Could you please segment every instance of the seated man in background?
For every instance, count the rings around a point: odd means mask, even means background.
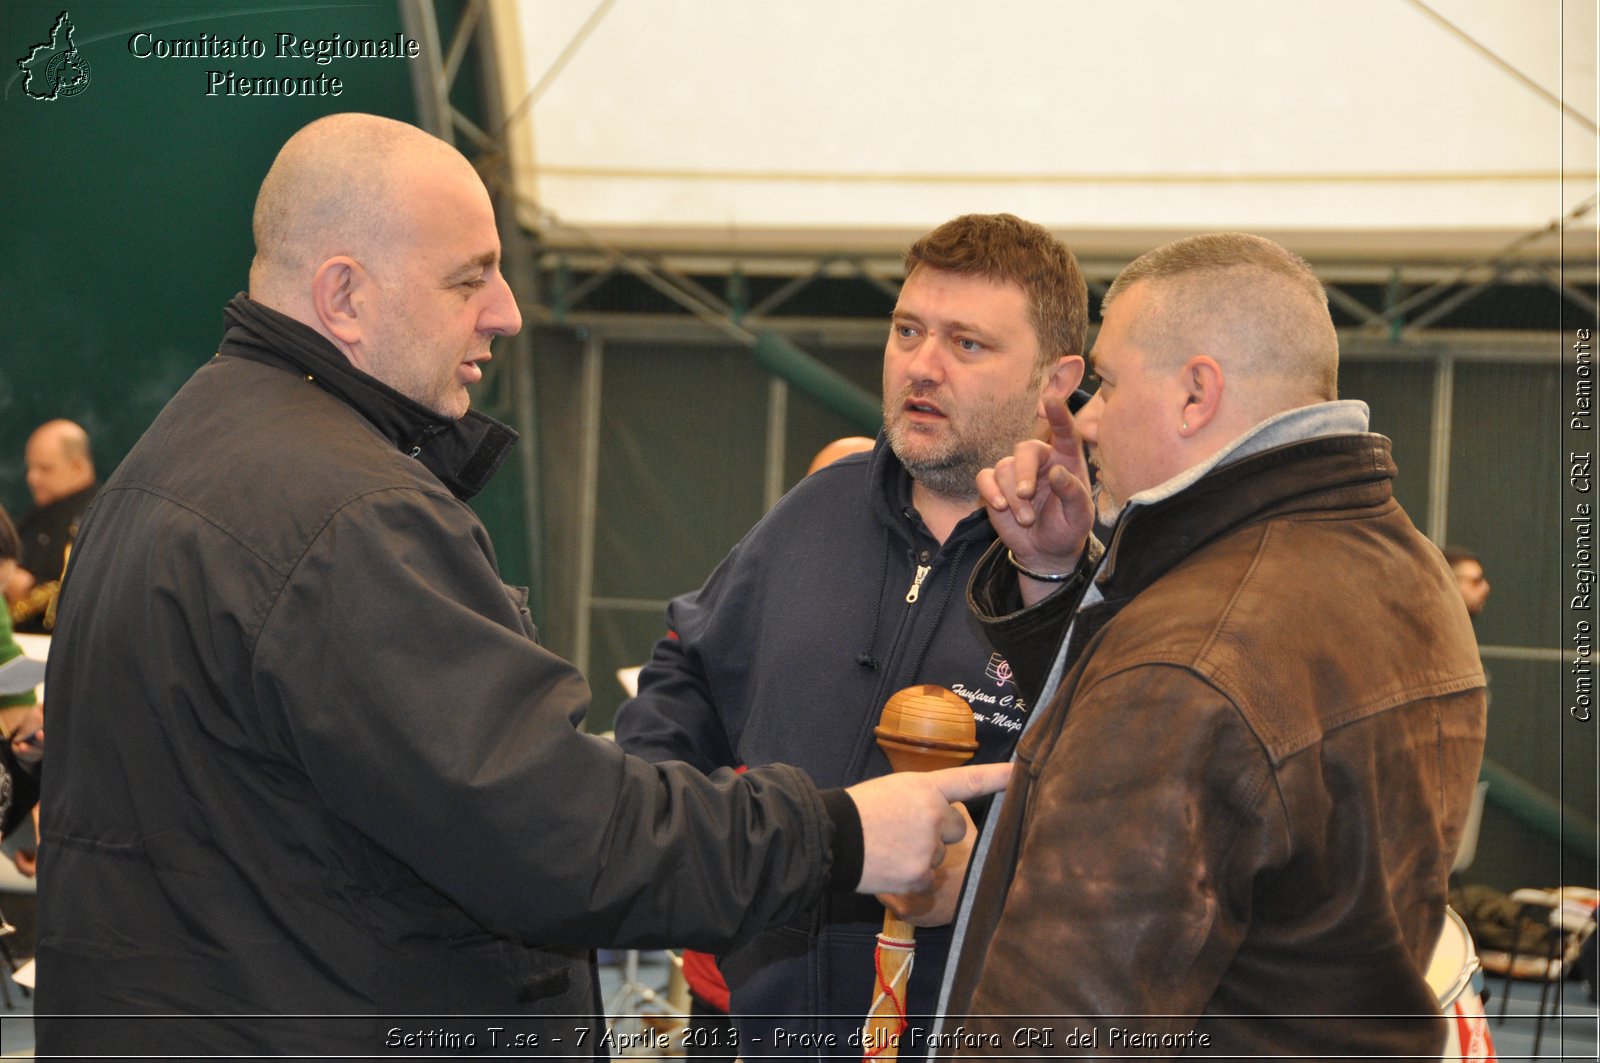
[[[683,760],[704,769],[785,762],[804,768],[820,785],[845,785],[890,771],[872,733],[889,696],[915,683],[946,686],[969,701],[976,724],[979,762],[1006,760],[1027,711],[1005,662],[986,645],[961,596],[974,564],[995,537],[976,496],[976,473],[1009,452],[1017,438],[1042,429],[1040,401],[1064,402],[1082,379],[1087,287],[1070,250],[1039,226],[1005,214],[960,216],[927,233],[906,253],[906,276],[889,324],[882,374],[885,430],[870,453],[839,458],[803,479],[735,548],[700,589],[669,604],[668,630],[640,675],[639,693],[619,710],[615,734],[625,749],[656,761]],[[741,1053],[764,1058],[789,1052],[860,1058],[862,1021],[874,997],[874,950],[884,905],[835,890],[820,904],[721,957]],[[948,912],[932,908],[912,920],[933,929],[919,934],[908,996],[912,1017],[932,1011],[949,939]],[[914,1018],[900,1045],[901,1059],[911,1058],[922,1022]],[[807,1036],[804,1050],[772,1039],[779,1028]]]
[[[55,605],[64,568],[82,516],[98,488],[88,436],[83,428],[70,420],[58,419],[41,424],[31,435],[25,449],[26,480],[35,506],[16,523],[21,544],[16,566],[1,583],[18,632],[47,633],[53,626]]]
[[[1116,527],[1103,557],[1089,532],[1095,509],[1071,414],[1053,406],[1051,444],[1028,441],[979,479],[1000,539],[974,575],[973,602],[1038,708],[1018,745],[1014,780],[977,847],[943,1005],[968,1038],[943,1042],[942,1055],[980,1054],[971,1038],[1014,1035],[1020,1015],[1054,1015],[1097,1035],[1100,1052],[1252,1058],[1438,1058],[1447,1032],[1424,974],[1443,925],[1448,873],[1472,796],[1485,732],[1484,681],[1470,625],[1444,560],[1393,499],[1390,441],[1368,432],[1366,404],[1336,401],[1338,341],[1320,282],[1304,262],[1272,242],[1241,233],[1183,239],[1136,259],[1109,288],[1091,363],[1102,382],[1084,417],[1100,518]]]

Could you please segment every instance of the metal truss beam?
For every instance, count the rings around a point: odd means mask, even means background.
[[[420,43],[420,61],[410,65],[419,127],[452,144],[456,142],[456,131],[463,131],[480,150],[491,145],[494,140],[451,103],[452,90],[480,29],[485,25],[483,0],[465,0],[458,23],[451,29],[448,46],[444,46],[434,0],[397,0],[403,30]]]
[[[853,323],[815,317],[819,283],[852,285],[862,306],[877,306],[896,297],[903,263],[896,257],[841,250],[812,253],[691,248],[673,250],[615,247],[518,197],[512,188],[506,126],[527,116],[529,104],[614,3],[601,0],[586,25],[526,101],[502,100],[490,19],[483,0],[464,0],[454,26],[441,28],[434,0],[398,0],[403,27],[422,45],[421,61],[412,65],[419,125],[442,138],[467,145],[495,199],[507,274],[527,321],[593,327],[611,336],[646,328],[659,337],[688,332],[721,337],[754,348],[759,332],[770,330],[804,343],[809,335],[858,333],[872,346],[882,342],[882,313]],[[1336,313],[1352,323],[1340,331],[1346,358],[1436,358],[1541,360],[1551,357],[1547,332],[1517,341],[1505,329],[1443,331],[1463,306],[1512,290],[1549,289],[1583,315],[1600,316],[1600,270],[1594,262],[1576,268],[1537,244],[1593,214],[1599,197],[1592,197],[1565,216],[1508,244],[1489,259],[1471,262],[1346,262],[1330,264],[1321,275]],[[540,495],[533,429],[534,365],[530,328],[504,344],[512,418],[528,445],[520,448],[524,494],[532,524],[538,525]],[[614,284],[636,284],[668,300],[678,314],[619,312]],[[478,73],[484,118],[476,122],[452,102],[453,88],[468,69]],[[1125,261],[1088,258],[1081,263],[1096,302]],[[537,607],[542,559],[538,536],[530,536],[528,563]],[[562,249],[540,246],[541,234],[561,233]],[[803,298],[810,298],[811,313],[796,309]],[[1403,298],[1384,296],[1385,291],[1411,292]],[[530,232],[518,219],[532,219]]]
[[[544,250],[540,270],[586,277],[553,308],[555,318],[599,309],[584,302],[621,270],[681,303],[685,301],[666,291],[669,286],[690,295],[695,313],[723,314],[734,328],[783,315],[795,298],[813,287],[820,278],[853,275],[893,300],[903,264],[897,259],[841,251],[800,252],[712,249],[641,250],[607,245],[598,236],[562,221],[540,206],[524,201],[525,213],[543,233],[561,232],[563,247]],[[1594,293],[1600,282],[1600,260],[1575,266],[1548,251],[1551,237],[1565,238],[1569,229],[1595,213],[1600,196],[1596,194],[1541,228],[1521,235],[1487,258],[1461,262],[1376,260],[1331,263],[1319,271],[1331,304],[1367,332],[1414,335],[1446,323],[1453,313],[1473,301],[1495,292],[1539,286],[1552,287],[1576,309],[1593,316],[1600,308]],[[711,293],[715,277],[742,282],[748,277],[765,277],[772,288],[745,310]],[[1089,258],[1080,262],[1092,294],[1098,299],[1126,261]],[[1410,292],[1375,299],[1373,293],[1385,285],[1390,293]]]
[[[434,0],[397,0],[403,29],[421,44],[420,62],[411,64],[419,127],[454,145],[462,139],[493,199],[502,250],[502,270],[521,305],[538,306],[540,278],[531,239],[517,221],[510,169],[510,151],[504,139],[508,124],[507,106],[501,92],[492,21],[486,17],[484,0],[466,0],[445,44]],[[539,448],[535,422],[536,394],[532,330],[524,329],[514,336],[496,339],[497,353],[486,382],[511,412],[508,418],[519,433],[522,445],[517,448],[517,466],[528,532],[525,558],[531,611],[537,620],[543,620],[543,530]],[[476,74],[487,130],[451,102],[458,79],[467,71]]]
[[[1432,362],[1448,356],[1460,363],[1479,362],[1530,364],[1561,362],[1567,353],[1560,334],[1553,331],[1515,331],[1436,329],[1394,340],[1353,328],[1339,330],[1341,359],[1347,361],[1391,361]],[[613,342],[677,344],[726,342],[729,338],[723,330],[686,314],[648,313],[573,312],[558,327],[577,329]],[[770,316],[761,320],[762,331],[776,333],[799,345],[834,348],[851,346],[880,351],[887,334],[887,319],[795,317]],[[1089,337],[1091,343],[1098,328],[1091,326]]]
[[[544,319],[562,321],[585,313],[620,313],[595,297],[621,276],[631,277],[697,315],[720,317],[732,336],[765,326],[768,320],[797,315],[796,299],[814,291],[820,281],[849,281],[865,292],[878,292],[892,304],[898,290],[900,264],[841,254],[821,254],[813,258],[671,254],[631,252],[597,245],[588,252],[544,251],[540,261],[541,273],[566,279],[553,287]],[[1371,280],[1351,280],[1347,264],[1322,277],[1331,306],[1351,320],[1351,327],[1372,333],[1419,338],[1437,327],[1450,327],[1450,317],[1468,304],[1498,294],[1524,294],[1531,288],[1555,291],[1579,313],[1600,314],[1594,293],[1600,281],[1600,270],[1590,267],[1576,269],[1553,260],[1507,259],[1440,270],[1438,263],[1414,264],[1375,263],[1363,272]],[[754,277],[766,288],[742,308],[713,290],[733,282],[746,283]],[[1085,274],[1096,304],[1122,264],[1111,262]],[[1396,300],[1384,299],[1388,288],[1411,294]]]

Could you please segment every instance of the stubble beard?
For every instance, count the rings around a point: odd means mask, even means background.
[[[428,360],[438,356],[409,336],[404,344],[389,347],[373,375],[392,388],[428,409],[443,420],[459,420],[470,408],[470,392],[455,376],[456,368],[452,366],[448,377],[441,376],[435,364]]]
[[[1096,484],[1093,490],[1093,499],[1097,522],[1104,527],[1110,527],[1118,521],[1124,508],[1124,503],[1110,494],[1103,486]]]
[[[952,417],[944,422],[944,439],[933,439],[931,433],[909,423],[903,414],[903,404],[917,393],[909,388],[897,397],[895,405],[885,409],[886,434],[893,453],[921,487],[948,499],[977,503],[976,477],[980,471],[1011,455],[1017,443],[1033,435],[1038,395],[1032,392],[1014,400],[991,403],[957,420]],[[973,431],[967,425],[979,425],[988,431]]]
[[[1092,495],[1097,522],[1104,527],[1110,527],[1117,522],[1125,506],[1125,500],[1118,498],[1106,486],[1103,469],[1095,453],[1091,448],[1086,455],[1089,464],[1094,473]]]

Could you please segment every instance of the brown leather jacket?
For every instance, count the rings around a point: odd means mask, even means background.
[[[941,1054],[995,1055],[994,1034],[1009,1048],[1030,1037],[1043,1051],[1127,1055],[1438,1057],[1446,1034],[1423,974],[1442,925],[1447,876],[1478,770],[1485,728],[1484,680],[1470,623],[1445,562],[1392,498],[1390,443],[1379,435],[1350,434],[1293,442],[1221,468],[1165,500],[1128,512],[1095,578],[1106,600],[1079,611],[1061,688],[1023,738],[999,825],[979,883],[949,1002],[962,1032]],[[1026,688],[1037,694],[1078,596],[1063,592],[1032,609],[1010,612],[1016,574],[991,551],[973,577],[973,605]]]

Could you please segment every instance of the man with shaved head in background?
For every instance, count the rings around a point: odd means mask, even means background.
[[[1193,1054],[1217,1058],[1438,1058],[1447,1034],[1425,974],[1444,921],[1448,876],[1475,784],[1485,729],[1484,681],[1470,625],[1444,561],[1393,499],[1390,441],[1368,432],[1366,404],[1336,399],[1338,341],[1321,284],[1305,262],[1269,240],[1234,232],[1181,239],[1136,259],[1109,288],[1091,362],[1102,384],[1078,421],[1098,474],[1095,497],[1103,522],[1116,524],[1104,557],[1089,533],[1094,508],[1072,415],[1052,407],[1053,443],[1026,442],[978,479],[1001,541],[974,573],[973,601],[1038,707],[1018,746],[1016,778],[977,846],[942,1009],[961,1016],[965,1034],[940,1049],[961,1056],[987,1034],[1013,1035],[1019,1015],[1049,1015],[1097,1040],[1087,1046],[1108,1056]],[[1063,585],[1035,581],[1028,573],[1072,577]]]
[[[250,292],[229,302],[221,348],[182,388],[111,477],[85,519],[50,658],[51,751],[42,847],[37,1025],[41,1054],[374,1055],[388,1050],[516,1047],[540,1055],[606,1055],[590,946],[680,942],[717,949],[802,910],[830,887],[874,892],[923,888],[965,824],[950,804],[1003,784],[1003,764],[821,791],[791,767],[706,777],[684,766],[651,766],[577,730],[589,693],[577,671],[535,644],[524,592],[502,585],[487,534],[465,502],[503,461],[515,434],[468,407],[493,338],[519,329],[488,194],[468,161],[445,143],[396,121],[352,113],[314,121],[284,145],[259,191]]]
[[[21,550],[16,567],[3,586],[18,632],[48,633],[54,618],[53,606],[64,567],[82,515],[94,497],[97,484],[88,435],[82,427],[70,420],[56,419],[41,424],[29,437],[25,450],[26,479],[35,507],[17,521]]]

